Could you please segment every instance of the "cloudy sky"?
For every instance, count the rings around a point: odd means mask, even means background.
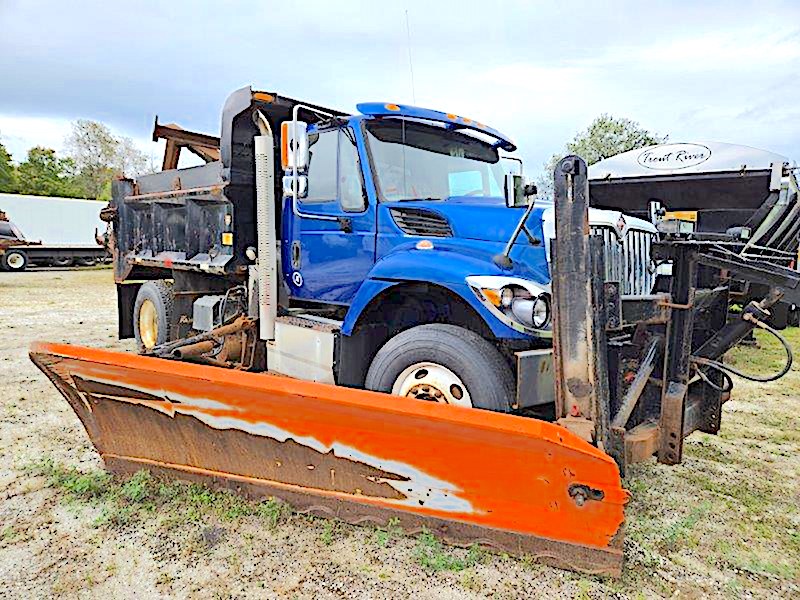
[[[601,112],[628,117],[674,141],[717,140],[762,147],[800,160],[800,1],[660,2],[656,0],[605,2],[504,1],[414,2],[303,1],[197,2],[0,0],[0,138],[18,162],[33,144],[61,148],[71,120],[82,117],[104,121],[118,133],[132,137],[148,153],[157,151],[149,140],[154,115],[190,128],[219,134],[219,111],[227,93],[245,84],[349,111],[361,100],[412,103],[472,117],[495,127],[517,140],[530,173],[538,171],[544,160]],[[405,11],[408,15],[414,84],[410,75]]]

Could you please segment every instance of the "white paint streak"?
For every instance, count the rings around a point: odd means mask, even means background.
[[[189,397],[162,389],[154,389],[132,385],[126,382],[125,387],[141,392],[165,398],[165,403],[121,397],[115,398],[134,404],[141,404],[172,417],[177,413],[194,417],[212,428],[220,430],[233,429],[282,442],[290,440],[323,454],[333,451],[335,456],[363,463],[376,469],[407,477],[407,481],[378,478],[378,482],[387,484],[402,494],[404,499],[380,499],[387,503],[418,507],[422,506],[451,513],[476,513],[469,501],[458,496],[459,488],[450,482],[436,478],[406,463],[389,459],[377,457],[350,446],[336,442],[329,446],[310,436],[299,436],[267,422],[254,423],[231,416],[217,417],[207,414],[204,409],[242,411],[236,407],[210,399]],[[119,386],[121,382],[103,379],[91,374],[82,377],[111,385]]]

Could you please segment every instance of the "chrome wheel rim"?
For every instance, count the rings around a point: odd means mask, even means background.
[[[463,381],[447,367],[431,362],[421,362],[412,365],[403,370],[396,379],[392,388],[392,394],[400,396],[461,406],[472,407],[471,397]]]

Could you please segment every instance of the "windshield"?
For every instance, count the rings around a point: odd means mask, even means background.
[[[443,200],[455,196],[503,197],[504,171],[496,148],[482,141],[458,132],[439,127],[401,120],[390,120],[368,121],[366,125],[374,170],[383,199],[390,201],[429,199]]]

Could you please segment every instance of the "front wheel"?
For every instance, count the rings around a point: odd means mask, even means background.
[[[409,329],[390,339],[378,352],[372,362],[366,378],[365,388],[417,399],[504,412],[509,412],[514,395],[514,380],[510,368],[500,353],[491,343],[469,330],[449,324],[426,324]]]
[[[23,251],[15,250],[8,250],[0,259],[5,269],[9,271],[24,271],[28,264],[28,260],[27,256]]]

